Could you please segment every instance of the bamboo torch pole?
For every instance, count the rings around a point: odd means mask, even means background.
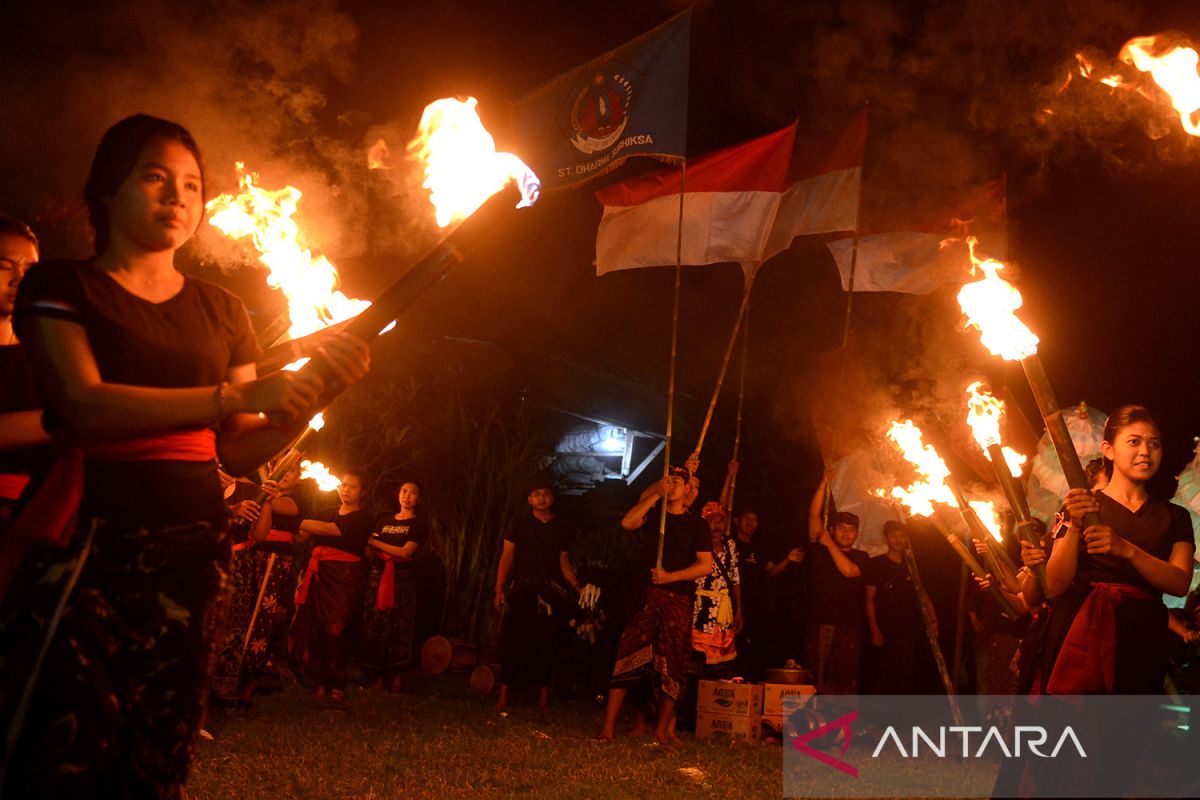
[[[1052,388],[1040,359],[1036,353],[1021,360],[1021,365],[1041,413],[1068,485],[1074,489],[1090,489],[1089,483]],[[1084,528],[1100,522],[1099,514],[1092,512],[1084,518]]]
[[[1041,547],[1040,537],[1034,532],[1036,524],[1030,512],[1026,496],[1008,468],[1000,444],[990,444],[987,449],[987,454],[1003,492],[1016,520],[1016,533],[1020,539],[1035,547]],[[1046,576],[1044,563],[1036,565],[1034,572],[1044,596],[1046,595]]]
[[[988,572],[973,555],[961,538],[951,532],[935,519],[928,518],[933,525],[943,536],[969,570],[977,577],[981,579],[987,579]],[[1018,619],[1021,615],[1008,597],[999,587],[998,578],[989,582],[989,591],[1005,612],[1013,619]]]
[[[928,596],[924,589],[911,544],[911,538],[905,545],[904,556],[905,564],[912,579],[921,610],[924,630],[932,652],[939,675],[943,683],[956,725],[962,726],[963,720],[960,708],[957,701],[955,685],[948,668],[938,639],[936,622],[931,616]],[[904,516],[898,507],[892,506],[897,517],[902,524],[906,524]]]

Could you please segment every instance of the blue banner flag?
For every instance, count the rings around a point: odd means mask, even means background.
[[[544,190],[569,186],[599,176],[633,156],[648,156],[669,162],[680,162],[685,156],[690,32],[690,10],[685,12],[623,46],[559,76],[519,100],[513,108],[512,125],[517,144],[515,151],[540,177]]]

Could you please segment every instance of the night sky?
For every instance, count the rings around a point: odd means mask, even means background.
[[[829,131],[868,101],[871,113],[863,214],[930,204],[948,191],[1008,175],[1009,255],[1019,266],[1025,320],[1041,337],[1044,362],[1064,405],[1083,399],[1105,411],[1130,400],[1146,403],[1161,416],[1167,446],[1162,491],[1190,457],[1193,435],[1200,435],[1197,236],[1193,198],[1200,188],[1200,144],[1175,131],[1151,140],[1146,124],[1172,122],[1163,110],[1077,81],[1057,94],[1077,49],[1112,57],[1128,37],[1174,29],[1200,37],[1200,12],[1177,3],[787,2],[705,2],[695,6],[688,149],[694,155],[777,129],[797,117],[803,132]],[[397,196],[401,176],[367,172],[364,150],[381,135],[398,150],[428,101],[447,95],[473,95],[500,144],[506,146],[508,103],[562,71],[625,42],[676,13],[684,3],[445,2],[420,4],[309,1],[300,3],[129,3],[78,13],[27,2],[6,4],[10,73],[3,87],[3,208],[33,219],[50,255],[87,255],[80,196],[92,149],[107,125],[136,110],[173,118],[192,128],[205,154],[212,192],[232,188],[235,158],[262,172],[264,186],[292,183],[305,188],[310,237],[341,267],[349,291],[369,298],[418,255],[431,235],[411,196]],[[643,270],[596,278],[592,264],[599,208],[589,188],[546,197],[482,257],[460,269],[425,300],[399,334],[380,344],[375,361],[381,370],[413,370],[411,345],[444,336],[480,339],[551,354],[664,388],[668,350],[671,269]],[[745,491],[781,515],[799,520],[821,464],[807,412],[817,354],[839,344],[845,301],[833,263],[818,242],[800,242],[764,267],[753,297]],[[856,295],[853,327],[869,373],[899,413],[959,418],[946,403],[973,374],[1007,387],[1031,419],[1037,414],[1019,371],[983,355],[973,333],[960,333],[952,292],[928,296]],[[740,269],[722,264],[684,272],[680,449],[699,422],[740,294]],[[717,482],[732,439],[731,406],[725,403],[706,453],[705,481]],[[242,262],[209,232],[191,255]],[[227,278],[253,308],[262,301],[249,271]],[[1051,123],[1037,113],[1049,105],[1057,111]],[[632,163],[614,178],[648,168]]]

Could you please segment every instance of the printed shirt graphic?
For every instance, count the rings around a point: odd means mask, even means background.
[[[558,77],[519,100],[513,108],[512,123],[517,152],[541,179],[543,190],[566,187],[602,175],[632,156],[648,156],[675,163],[685,157],[690,36],[690,12],[685,12],[638,38]]]

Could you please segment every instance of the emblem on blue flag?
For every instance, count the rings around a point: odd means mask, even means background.
[[[512,117],[517,152],[541,178],[544,190],[577,184],[611,170],[629,157],[646,156],[670,162],[684,159],[686,136],[690,12],[686,11],[635,40],[563,74],[522,98],[514,106]]]

